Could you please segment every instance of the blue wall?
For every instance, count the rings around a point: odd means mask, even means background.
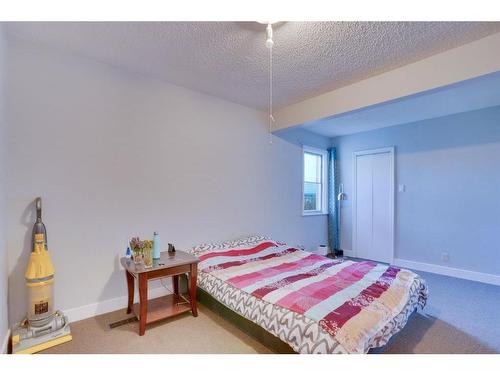
[[[345,136],[333,138],[332,143],[337,148],[341,181],[348,196],[342,207],[341,247],[348,250],[352,249],[352,207],[353,167],[352,163],[354,151],[390,146],[396,146],[396,188],[395,259],[396,258],[500,275],[500,106]],[[443,262],[440,255],[444,252],[449,253],[449,261]],[[398,184],[406,184],[406,191],[402,193],[397,190]]]

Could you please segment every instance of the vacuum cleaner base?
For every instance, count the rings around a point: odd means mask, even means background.
[[[46,334],[30,337],[30,331],[34,329],[28,325],[19,325],[13,328],[11,344],[12,342],[12,354],[32,354],[52,347],[72,340],[72,338],[69,323],[65,323],[61,328],[55,330],[49,331]],[[46,326],[50,329],[50,324]],[[40,331],[40,328],[36,329]]]

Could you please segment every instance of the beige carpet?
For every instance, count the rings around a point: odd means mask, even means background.
[[[123,310],[80,321],[72,324],[73,341],[47,350],[42,353],[273,353],[273,351],[242,331],[231,323],[220,317],[206,307],[200,304],[198,317],[194,318],[189,313],[148,326],[144,337],[138,335],[138,323],[134,322],[111,329],[108,325],[128,317]],[[394,337],[383,350],[376,351],[386,353],[493,353],[494,351],[483,345],[475,339],[441,321],[418,314],[415,314],[403,331]]]
[[[134,322],[110,329],[109,324],[131,317],[125,314],[125,309],[91,318],[71,324],[73,340],[67,343],[49,349],[41,353],[171,353],[191,353],[195,354],[208,353],[273,353],[269,349],[199,303],[198,308],[198,317],[194,317],[189,313],[181,315],[159,322],[148,325],[144,336],[138,336],[138,322]]]

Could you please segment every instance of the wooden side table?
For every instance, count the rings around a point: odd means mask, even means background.
[[[120,259],[120,261],[125,270],[128,292],[128,300],[127,313],[133,312],[139,318],[139,335],[145,335],[146,324],[158,321],[191,310],[193,316],[197,317],[196,293],[197,271],[198,258],[185,252],[177,250],[175,253],[162,252],[159,260],[155,260],[152,268],[145,269],[143,265],[135,265],[132,259],[124,257]],[[148,301],[148,281],[161,278],[169,277],[173,278],[174,294],[161,297],[154,299]],[[188,273],[189,287],[189,301],[179,293],[179,275]],[[133,304],[135,283],[134,279],[138,279],[139,291],[139,304]]]

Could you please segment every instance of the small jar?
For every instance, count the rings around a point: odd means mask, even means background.
[[[149,268],[153,267],[153,248],[151,247],[145,247],[144,250],[144,266],[145,268]]]
[[[140,265],[142,263],[143,259],[143,252],[141,251],[135,251],[134,249],[133,254],[133,258],[134,262],[136,265]]]

